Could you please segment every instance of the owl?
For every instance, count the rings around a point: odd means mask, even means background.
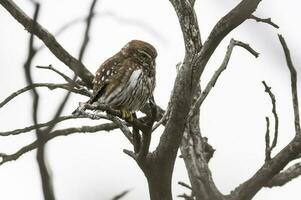
[[[104,62],[99,68],[93,81],[93,96],[90,101],[90,103],[96,102],[107,105],[114,109],[120,110],[123,118],[128,119],[126,118],[132,119],[132,113],[141,109],[152,95],[155,87],[155,64],[156,66],[155,60],[157,56],[157,51],[152,45],[146,42],[138,40],[132,40],[125,45],[119,52]]]

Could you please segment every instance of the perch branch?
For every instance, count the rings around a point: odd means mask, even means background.
[[[193,8],[191,10],[191,4],[187,1],[170,0],[178,16],[178,18],[183,34],[185,49],[185,57],[182,65],[177,75],[170,101],[173,102],[170,112],[169,120],[167,121],[163,134],[161,135],[159,143],[155,151],[149,156],[150,160],[154,159],[156,161],[147,169],[149,173],[148,176],[149,183],[156,182],[156,185],[150,184],[150,190],[155,188],[160,190],[160,194],[150,191],[151,199],[160,199],[155,195],[159,195],[167,199],[171,199],[170,183],[172,175],[172,171],[179,146],[181,142],[191,105],[201,76],[210,58],[217,47],[227,34],[246,20],[254,12],[261,0],[243,0],[233,9],[220,20],[213,29],[205,43],[202,46],[201,39],[198,35],[199,31],[194,30],[199,30],[196,18]],[[159,179],[155,171],[161,170],[162,175]]]
[[[108,106],[101,104],[99,104],[95,103],[91,105],[92,104],[86,103],[80,103],[80,104],[76,111],[74,111],[74,114],[77,115],[82,116],[80,115],[85,115],[86,111],[85,113],[86,108],[88,110],[99,110],[104,111],[111,115],[116,116],[120,118],[122,118],[122,115],[120,111],[116,110],[113,109]],[[137,127],[138,128],[142,131],[147,130],[148,127],[141,122],[140,120],[134,119],[132,120],[134,121],[130,121],[127,119],[125,119],[126,122],[132,125]]]
[[[151,97],[149,102],[150,106],[151,113],[145,124],[146,124],[146,129],[142,130],[142,136],[140,148],[138,154],[138,162],[144,161],[149,152],[149,149],[151,141],[152,128],[154,123],[156,119],[157,113],[157,107],[155,104],[154,99],[155,98]]]

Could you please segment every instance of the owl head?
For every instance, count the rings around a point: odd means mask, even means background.
[[[122,48],[121,52],[125,57],[129,57],[135,60],[140,63],[143,67],[148,68],[150,69],[155,67],[155,59],[157,56],[157,52],[155,48],[150,44],[146,42],[139,40],[133,40],[129,42]]]

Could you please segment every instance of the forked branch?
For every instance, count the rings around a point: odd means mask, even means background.
[[[272,111],[274,118],[275,123],[274,128],[274,136],[272,144],[270,144],[270,138],[269,123],[270,125],[268,116],[267,118],[266,116],[267,125],[266,140],[266,156],[265,160],[267,161],[271,159],[271,154],[272,150],[276,147],[278,138],[278,134],[279,120],[278,115],[276,109],[276,100],[275,96],[272,92],[270,87],[267,85],[265,81],[262,81],[263,84],[265,88],[265,92],[268,93],[272,103]]]
[[[252,15],[248,18],[255,20],[257,22],[265,23],[270,25],[277,29],[280,27],[272,21],[271,18],[260,18],[254,15]]]
[[[42,142],[45,143],[59,136],[67,136],[71,134],[78,133],[93,133],[101,131],[106,131],[106,132],[119,128],[116,124],[112,123],[104,123],[106,124],[102,124],[95,126],[87,126],[75,127],[64,129],[56,130],[48,134],[44,137]],[[0,165],[4,164],[4,163],[18,159],[19,157],[28,152],[37,148],[39,144],[37,140],[30,144],[23,147],[15,153],[11,154],[8,154],[0,153],[0,161],[1,159]]]
[[[54,36],[50,33],[43,27],[32,19],[20,8],[11,0],[0,0],[0,4],[21,24],[23,25],[25,29],[36,36],[41,39],[51,52],[60,60],[65,64],[87,84],[92,89],[92,81],[94,76],[83,64],[67,52],[57,41]]]
[[[274,176],[265,186],[265,187],[269,187],[269,188],[277,186],[282,186],[296,178],[300,176],[301,174],[301,163],[297,163],[293,165],[280,173]]]
[[[278,176],[283,168],[287,166],[291,161],[299,157],[301,150],[301,140],[299,120],[299,112],[297,94],[297,78],[296,71],[292,63],[291,56],[290,58],[289,50],[284,39],[281,35],[278,35],[279,39],[284,51],[287,63],[287,67],[289,68],[291,79],[291,87],[293,99],[293,105],[295,120],[295,127],[296,135],[293,140],[276,155],[269,161],[264,163],[262,167],[248,180],[235,189],[231,194],[229,199],[242,200],[247,200],[252,199],[255,194],[263,187],[269,183],[273,178]]]
[[[227,67],[232,54],[233,49],[235,46],[239,46],[245,49],[257,58],[259,55],[259,53],[254,50],[254,49],[250,47],[250,45],[237,40],[231,39],[230,44],[228,45],[226,53],[222,63],[211,78],[210,80],[201,94],[200,94],[195,102],[192,107],[188,116],[188,119],[191,118],[200,107],[203,102],[210,92],[211,90],[215,85],[218,79],[222,73]]]
[[[6,98],[1,102],[0,103],[0,108],[7,104],[10,101],[19,95],[30,90],[35,89],[33,88],[45,87],[51,90],[58,89],[62,89],[86,96],[90,97],[90,95],[91,95],[89,91],[83,88],[82,87],[78,89],[73,87],[73,85],[71,85],[68,83],[59,84],[51,83],[34,83],[30,85],[29,85],[14,92]]]

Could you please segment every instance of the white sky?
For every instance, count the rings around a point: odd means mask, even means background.
[[[235,48],[228,67],[204,103],[201,113],[201,123],[203,135],[208,137],[216,152],[210,163],[214,179],[221,192],[227,193],[254,174],[264,161],[265,116],[272,117],[269,97],[265,94],[261,81],[265,80],[272,87],[277,99],[277,107],[280,120],[278,151],[287,144],[294,135],[289,76],[282,50],[276,33],[283,34],[291,50],[292,58],[299,73],[301,62],[299,57],[301,50],[301,43],[299,39],[301,32],[297,23],[301,17],[300,8],[301,4],[296,1],[264,0],[259,7],[255,15],[262,17],[271,17],[281,28],[277,30],[267,25],[247,21],[227,37],[222,43],[208,64],[201,81],[203,88],[221,62],[230,39],[233,38],[248,43],[261,54],[257,60],[242,48]],[[119,130],[110,133],[102,132],[86,135],[78,134],[57,138],[47,144],[48,159],[52,172],[57,200],[106,200],[126,189],[132,190],[124,200],[148,199],[146,180],[135,162],[122,153],[122,149],[131,147]],[[142,39],[151,43],[158,49],[157,72],[157,87],[155,91],[155,98],[159,106],[166,107],[175,76],[175,66],[183,57],[183,41],[176,15],[169,1],[155,0],[99,0],[96,10],[99,14],[93,24],[91,40],[83,62],[93,73],[104,60],[115,53],[130,39]],[[1,7],[0,12],[0,24],[2,28],[0,34],[0,101],[16,90],[24,86],[25,82],[23,70],[23,64],[26,58],[29,34]],[[42,199],[39,173],[35,159],[35,150],[14,161],[0,166],[0,199],[11,200],[25,199],[38,200]],[[85,17],[88,11],[90,0],[84,3],[68,0],[42,0],[39,22],[51,32],[55,32],[64,24],[76,18]],[[12,130],[32,124],[31,115],[31,99],[29,94],[24,94],[0,109],[0,131]],[[240,1],[237,0],[199,0],[195,4],[203,40],[207,37],[214,24],[226,13]],[[256,195],[255,200],[264,200],[268,199],[281,200],[286,198],[295,199],[301,195],[299,188],[301,179],[297,179],[281,188],[263,189]],[[53,114],[60,99],[64,96],[64,92],[41,89],[41,109],[39,115],[41,122],[49,120]],[[57,39],[72,55],[77,56],[82,40],[84,24],[77,24],[61,35]],[[35,138],[34,132],[20,136],[0,138],[0,152],[12,153]],[[71,75],[70,70],[56,59],[45,47],[34,60],[34,65],[51,65]],[[176,184],[179,180],[188,182],[183,160],[177,160],[173,180],[173,193],[175,197],[186,190]],[[55,73],[39,69],[33,69],[35,82],[63,82]],[[64,113],[69,114],[76,108],[79,101],[87,101],[84,97],[73,95]],[[31,16],[34,9],[28,1],[19,0],[15,2]],[[80,120],[66,123],[56,128],[94,124],[94,122]],[[156,147],[162,128],[154,134],[152,148]]]

